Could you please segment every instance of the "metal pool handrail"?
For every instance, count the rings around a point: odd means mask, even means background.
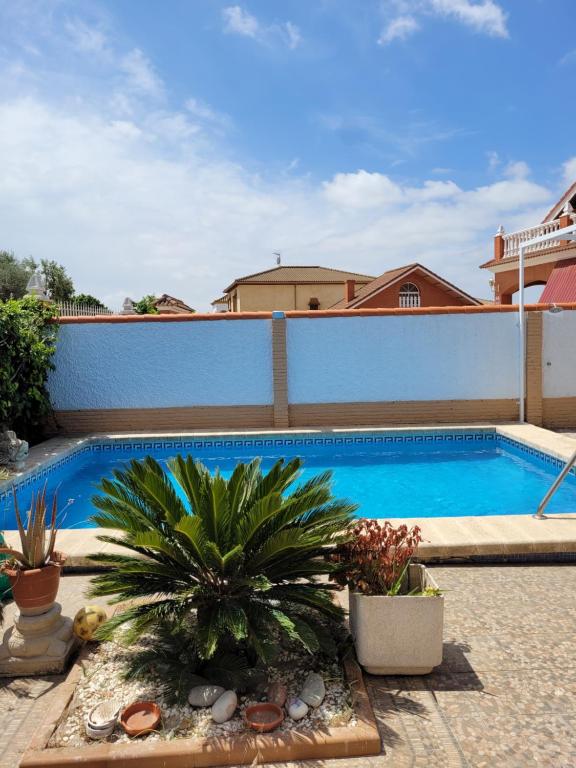
[[[576,449],[568,460],[566,464],[538,506],[537,511],[533,516],[536,519],[545,519],[544,511],[550,500],[561,484],[576,462]]]

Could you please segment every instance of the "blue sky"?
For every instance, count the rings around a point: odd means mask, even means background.
[[[374,274],[417,259],[475,294],[488,297],[487,275],[476,266],[490,256],[492,234],[501,222],[508,231],[536,222],[576,175],[576,153],[570,141],[576,108],[569,97],[576,74],[575,7],[569,0],[253,0],[236,4],[217,0],[69,0],[0,0],[0,202],[3,249],[63,261],[80,289],[99,295],[117,307],[125,295],[172,292],[202,310],[236,276],[273,266],[272,251],[280,249],[286,263],[316,263]]]

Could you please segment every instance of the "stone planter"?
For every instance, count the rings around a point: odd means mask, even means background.
[[[350,591],[350,626],[359,662],[368,673],[378,675],[416,675],[429,673],[442,662],[444,600],[442,596],[428,596],[422,597],[410,595],[388,596],[370,596]],[[409,590],[438,587],[424,565],[412,564],[409,568]]]

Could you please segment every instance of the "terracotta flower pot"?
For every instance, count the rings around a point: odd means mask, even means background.
[[[6,568],[5,572],[10,582],[14,599],[21,612],[25,614],[39,614],[48,611],[54,604],[58,592],[61,570],[66,557],[59,553],[55,553],[54,562],[49,565],[40,568],[28,570]]]
[[[149,701],[142,701],[133,703],[124,709],[120,716],[120,722],[126,733],[130,736],[139,736],[156,730],[161,720],[161,711],[159,707],[155,702]]]
[[[249,727],[259,732],[268,732],[278,727],[282,722],[284,718],[283,710],[277,705],[271,702],[256,704],[248,707],[245,712],[245,720]]]

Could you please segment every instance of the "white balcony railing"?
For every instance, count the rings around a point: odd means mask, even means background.
[[[539,225],[515,232],[503,235],[504,246],[503,259],[513,258],[519,256],[519,248],[522,243],[542,236],[551,234],[561,228],[559,219],[555,219]],[[545,242],[530,246],[525,249],[525,253],[531,253],[548,249],[554,246],[554,242]]]

